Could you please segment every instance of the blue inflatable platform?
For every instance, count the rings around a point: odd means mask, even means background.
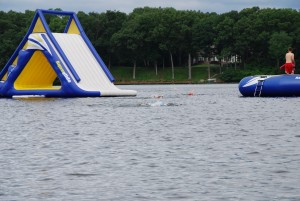
[[[242,79],[239,84],[239,90],[242,95],[248,97],[283,97],[300,96],[300,75],[298,74],[289,75],[285,74],[286,75],[265,75],[249,76]]]

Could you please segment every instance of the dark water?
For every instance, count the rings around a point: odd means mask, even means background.
[[[254,200],[269,201],[276,200],[295,201],[300,199],[300,98],[242,98],[235,83],[231,85],[165,85],[143,86],[119,86],[125,88],[138,90],[138,96],[134,97],[22,100],[0,99],[1,124],[0,145],[0,200],[54,200],[111,200],[115,201],[176,200],[190,201],[195,200]]]

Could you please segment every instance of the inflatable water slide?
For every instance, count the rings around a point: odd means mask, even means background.
[[[76,15],[74,12],[67,12],[47,10],[37,10],[27,33],[16,50],[0,73],[0,97],[20,97],[25,96],[60,97],[89,97],[112,96],[136,96],[137,92],[133,90],[121,90],[114,85],[115,80],[103,61],[96,51],[84,32]],[[46,21],[45,15],[69,16],[68,22],[63,33],[52,33]]]

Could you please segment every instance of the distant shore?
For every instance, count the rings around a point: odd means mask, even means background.
[[[207,81],[202,80],[198,81],[118,81],[114,82],[114,84],[119,85],[155,85],[172,84],[225,84],[225,83],[219,80],[213,81]]]

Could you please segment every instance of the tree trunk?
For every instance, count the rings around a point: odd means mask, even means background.
[[[157,77],[158,74],[158,69],[157,62],[156,60],[154,64],[155,66],[155,71]]]
[[[237,55],[235,53],[235,65],[234,63],[235,67],[235,71],[237,68]]]
[[[188,79],[191,80],[192,78],[192,71],[191,62],[192,64],[191,59],[191,55],[189,52],[188,57],[188,66],[189,72]]]
[[[208,65],[208,78],[209,80],[211,76],[210,73],[210,60],[209,58]]]
[[[223,62],[221,58],[219,69],[219,74],[223,74],[222,73]],[[223,60],[224,60],[224,59],[223,58]]]
[[[175,72],[174,74],[174,68],[173,59],[171,51],[169,51],[170,55],[171,64],[172,72],[172,78],[174,81],[175,78],[175,74],[174,76]]]
[[[133,74],[133,79],[137,78],[136,77],[136,60],[134,60]]]

